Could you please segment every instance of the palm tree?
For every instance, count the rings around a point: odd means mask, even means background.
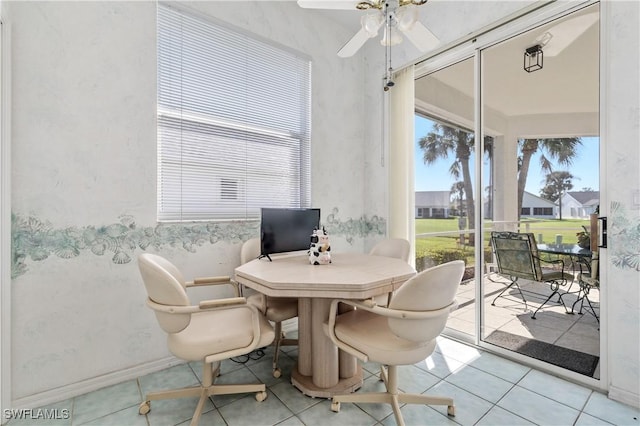
[[[439,123],[433,123],[433,131],[419,139],[419,145],[423,152],[423,162],[428,165],[435,163],[439,159],[447,159],[450,153],[455,154],[455,160],[449,168],[450,175],[459,181],[461,176],[464,183],[464,192],[466,196],[466,208],[469,228],[473,229],[474,225],[474,203],[473,192],[469,162],[474,139],[473,134],[464,130],[443,125]]]
[[[464,182],[460,181],[458,181],[453,184],[449,190],[449,193],[454,195],[453,196],[454,201],[458,199],[458,211],[461,212],[462,210],[462,201],[464,198]]]
[[[571,138],[528,139],[522,139],[518,141],[520,151],[521,155],[518,159],[519,166],[518,179],[518,218],[520,218],[522,207],[522,201],[531,159],[534,154],[539,151],[541,152],[540,162],[540,166],[543,172],[552,173],[552,164],[551,160],[555,160],[560,164],[566,166],[570,166],[578,151],[578,147],[583,143],[579,137],[573,137]]]
[[[546,176],[545,185],[540,192],[540,196],[553,202],[558,202],[559,206],[559,219],[562,220],[562,194],[566,191],[570,191],[573,187],[572,180],[577,178],[567,171],[553,171]]]
[[[469,163],[474,144],[474,133],[460,128],[450,127],[434,121],[433,126],[433,131],[420,138],[418,143],[423,152],[423,162],[428,165],[435,163],[439,159],[448,159],[450,154],[455,154],[455,159],[448,170],[454,179],[459,180],[462,176],[466,205],[466,209],[469,229],[475,229],[474,203],[473,189]],[[492,138],[485,136],[485,151],[490,153],[491,149]],[[474,240],[471,236],[468,241],[472,245]]]

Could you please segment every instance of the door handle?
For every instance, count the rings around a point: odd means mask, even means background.
[[[600,248],[607,248],[607,217],[597,217],[599,218],[597,219],[601,221],[601,244],[597,246]]]

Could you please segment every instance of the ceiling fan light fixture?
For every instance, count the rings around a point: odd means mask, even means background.
[[[385,26],[385,29],[383,37],[380,42],[382,46],[394,46],[399,44],[402,42],[403,38],[395,28],[390,26]]]
[[[409,4],[408,6],[402,7],[396,12],[395,17],[397,24],[398,29],[401,31],[406,31],[412,28],[414,24],[418,21],[419,13],[417,7],[413,4]]]
[[[308,9],[356,10],[365,11],[365,17],[360,17],[360,28],[338,51],[338,57],[345,58],[353,56],[370,38],[377,38],[383,23],[387,28],[381,42],[382,46],[392,46],[401,43],[405,37],[421,52],[426,52],[439,44],[438,38],[420,22],[420,13],[416,10],[418,6],[426,4],[428,0],[297,0],[298,6]]]
[[[373,14],[369,14],[362,16],[361,21],[361,25],[363,29],[366,33],[369,38],[372,38],[376,36],[380,27],[384,21],[384,16],[380,13]]]

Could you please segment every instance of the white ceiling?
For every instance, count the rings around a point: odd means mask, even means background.
[[[537,114],[597,112],[599,104],[599,88],[598,84],[599,66],[599,44],[598,5],[596,4],[505,41],[484,51],[483,60],[483,89],[485,105],[508,117]],[[473,98],[473,62],[469,60],[449,67],[432,75],[441,82],[468,96]],[[536,39],[546,32],[551,32],[553,36],[544,49],[544,69],[531,73],[523,71],[523,55],[526,48],[536,44]],[[360,29],[360,18],[364,12],[356,10],[326,10],[314,9],[313,11],[336,22],[354,34]],[[440,26],[441,22],[434,15],[441,11],[437,1],[432,0],[420,9],[420,21],[437,35],[445,31]],[[416,97],[421,98],[420,80],[416,81]],[[557,54],[557,46],[566,46]],[[464,10],[459,10],[460,16],[466,16]],[[464,2],[459,3],[464,9]],[[409,43],[406,39],[402,44]]]
[[[597,20],[597,4],[559,20],[554,21],[486,49],[483,53],[483,89],[485,105],[508,117],[537,114],[597,112],[599,104],[599,28]],[[473,61],[467,60],[435,73],[433,77],[470,97],[473,97]],[[543,49],[544,54],[543,69],[530,73],[523,70],[524,52],[526,48],[536,44],[536,40],[547,31],[554,35]],[[420,79],[416,84],[416,92],[420,93]],[[572,32],[575,37],[561,37]],[[566,47],[557,53],[562,46]]]

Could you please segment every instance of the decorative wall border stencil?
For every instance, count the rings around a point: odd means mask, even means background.
[[[350,218],[343,222],[338,217],[339,209],[334,207],[331,212],[327,217],[324,224],[329,235],[339,235],[344,236],[347,241],[352,245],[355,237],[363,237],[371,235],[386,235],[386,220],[375,215],[369,218],[365,215],[358,219],[354,219]]]
[[[623,269],[632,269],[640,272],[640,216],[630,214],[622,203],[614,201],[611,205],[610,229],[608,231],[608,237],[611,261],[614,266]]]
[[[259,221],[242,221],[218,223],[214,222],[200,223],[162,223],[152,227],[138,226],[132,216],[126,215],[120,216],[120,222],[98,227],[93,226],[75,227],[56,229],[48,222],[35,217],[12,214],[12,277],[17,277],[27,272],[26,260],[41,261],[52,255],[65,259],[77,257],[82,250],[89,250],[97,256],[110,255],[113,262],[117,264],[125,264],[131,262],[133,252],[137,249],[145,250],[149,247],[159,250],[165,246],[180,247],[190,252],[196,252],[196,248],[208,243],[213,244],[219,241],[245,241],[258,234]]]
[[[138,226],[133,216],[127,215],[119,216],[119,222],[98,227],[91,225],[81,227],[75,226],[59,229],[54,228],[50,222],[33,216],[25,216],[13,213],[12,218],[12,279],[25,274],[28,270],[27,260],[41,261],[53,256],[63,259],[69,259],[79,256],[81,252],[87,250],[98,256],[110,256],[114,264],[126,264],[132,261],[134,252],[139,249],[144,250],[151,247],[158,251],[165,247],[181,247],[188,252],[196,252],[197,247],[222,241],[244,241],[259,235],[259,221],[161,223],[154,226]],[[354,238],[372,234],[384,236],[386,228],[385,220],[376,216],[370,218],[348,219],[344,222],[337,218],[338,209],[334,208],[324,223],[330,234],[344,236],[349,243],[353,244]]]

